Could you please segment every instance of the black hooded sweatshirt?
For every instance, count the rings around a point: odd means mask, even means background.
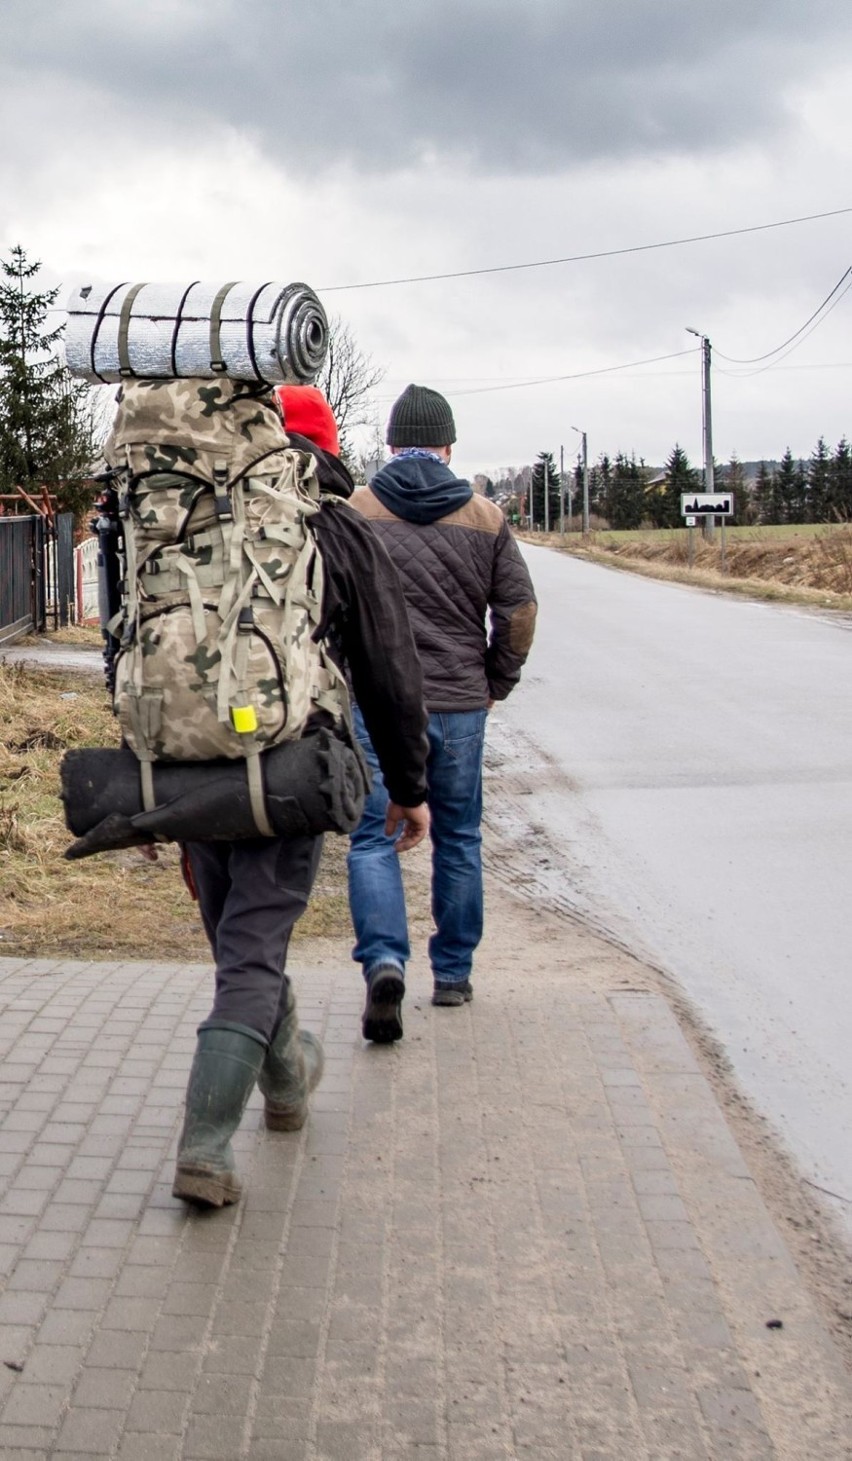
[[[324,586],[321,621],[315,637],[324,639],[340,668],[347,670],[380,764],[390,798],[401,806],[419,806],[426,797],[425,765],[428,752],[422,676],[399,577],[383,546],[364,519],[346,504],[354,489],[351,475],[343,462],[302,436],[290,434],[290,445],[315,457],[323,499],[320,511],[309,522],[322,555]]]

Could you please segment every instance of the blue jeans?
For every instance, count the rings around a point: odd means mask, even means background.
[[[474,952],[482,937],[483,905],[481,854],[482,764],[487,711],[432,713],[428,722],[427,799],[431,817],[432,865],[432,912],[436,930],[429,941],[429,955],[434,979],[443,983],[465,982],[470,974]],[[356,939],[352,957],[361,964],[366,978],[378,964],[393,964],[404,973],[410,950],[400,859],[384,830],[389,797],[359,709],[355,708],[355,729],[372,771],[373,787],[357,830],[351,835],[348,862],[350,906]]]

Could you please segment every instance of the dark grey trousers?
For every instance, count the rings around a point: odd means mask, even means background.
[[[306,907],[315,878],[322,847],[322,836],[289,838],[257,838],[231,842],[187,843],[186,847],[204,925],[216,963],[214,1006],[208,1018],[246,1026],[268,1040],[274,1039],[284,1013],[288,984],[284,970],[292,928]]]

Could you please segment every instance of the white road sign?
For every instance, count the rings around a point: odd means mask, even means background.
[[[681,493],[681,516],[695,515],[724,517],[730,517],[734,515],[734,498],[731,492],[721,492],[717,493]]]

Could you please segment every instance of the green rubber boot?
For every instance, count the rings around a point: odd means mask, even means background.
[[[308,1115],[308,1096],[320,1080],[324,1065],[322,1045],[313,1033],[299,1030],[295,995],[290,984],[287,1005],[281,1025],[267,1051],[258,1080],[258,1085],[265,1098],[265,1121],[267,1129],[275,1131],[291,1131],[301,1129]]]
[[[179,1143],[173,1195],[186,1201],[205,1206],[219,1207],[237,1202],[241,1192],[230,1141],[239,1124],[263,1063],[267,1044],[260,1035],[241,1025],[201,1025],[187,1090],[185,1120]]]

